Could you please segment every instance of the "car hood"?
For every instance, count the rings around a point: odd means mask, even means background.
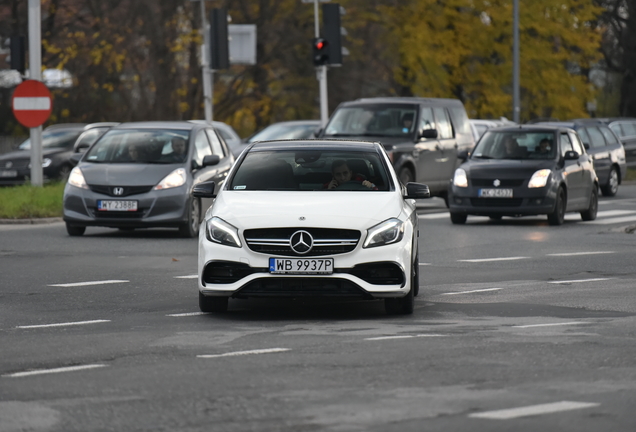
[[[401,211],[401,196],[395,192],[373,192],[307,191],[297,192],[275,191],[270,192],[254,191],[227,191],[223,190],[205,216],[215,215],[240,229],[276,227],[328,227],[363,230],[392,217],[398,217]]]
[[[531,177],[537,170],[544,169],[553,169],[555,165],[555,161],[551,160],[506,160],[485,159],[483,160],[471,160],[461,165],[461,168],[465,169],[471,178],[490,178],[494,175],[508,178]]]
[[[28,150],[17,150],[6,153],[0,155],[0,161],[4,161],[13,160],[11,161],[30,159],[31,157],[31,153],[30,149]],[[55,148],[42,149],[42,156],[45,157],[65,152],[69,152],[69,149]]]
[[[167,175],[177,168],[174,164],[163,165],[122,163],[112,164],[90,163],[80,163],[80,168],[87,184],[91,185],[107,185],[145,186],[157,184]]]

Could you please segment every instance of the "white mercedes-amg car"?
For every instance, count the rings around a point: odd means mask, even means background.
[[[418,255],[418,222],[415,199],[430,197],[428,186],[416,183],[400,184],[382,144],[369,142],[336,140],[283,140],[259,142],[249,145],[234,165],[216,197],[214,182],[199,183],[194,189],[194,197],[217,198],[206,213],[199,235],[198,268],[199,304],[202,312],[222,312],[228,310],[228,298],[273,297],[318,297],[383,299],[388,314],[410,314],[419,288]]]

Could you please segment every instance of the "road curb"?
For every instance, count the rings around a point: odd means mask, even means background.
[[[47,224],[61,222],[64,220],[60,217],[50,217],[48,218],[36,218],[14,219],[0,219],[0,224]]]

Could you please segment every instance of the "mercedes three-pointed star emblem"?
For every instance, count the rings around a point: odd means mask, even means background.
[[[293,251],[300,255],[306,254],[312,249],[313,245],[313,238],[309,232],[302,230],[294,232],[290,238],[290,246]]]

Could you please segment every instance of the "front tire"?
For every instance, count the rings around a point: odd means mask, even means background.
[[[228,297],[211,297],[205,296],[199,291],[199,305],[201,312],[211,313],[215,313],[226,312],[228,307]]]
[[[86,228],[85,226],[73,225],[67,222],[66,223],[66,229],[69,236],[82,236],[85,232]]]
[[[611,197],[616,195],[618,190],[619,184],[619,178],[617,169],[613,166],[610,171],[608,181],[601,189],[603,195]]]
[[[411,288],[412,288],[414,297],[418,296],[420,287],[419,284],[419,253],[417,253],[413,265],[412,273]]]
[[[589,206],[587,210],[580,213],[582,220],[587,221],[591,221],[596,219],[598,210],[598,192],[595,184],[590,197],[590,202]]]
[[[187,222],[183,224],[179,227],[179,233],[182,237],[189,238],[193,238],[198,236],[198,234],[200,223],[200,213],[201,205],[199,199],[192,197],[188,206],[188,215]]]
[[[467,215],[462,213],[458,213],[450,212],[450,216],[452,224],[465,224],[465,223],[467,219]]]
[[[558,189],[557,196],[555,206],[553,212],[547,215],[548,220],[549,224],[555,226],[562,225],[564,221],[565,210],[566,206],[566,198],[565,191],[561,188]]]

